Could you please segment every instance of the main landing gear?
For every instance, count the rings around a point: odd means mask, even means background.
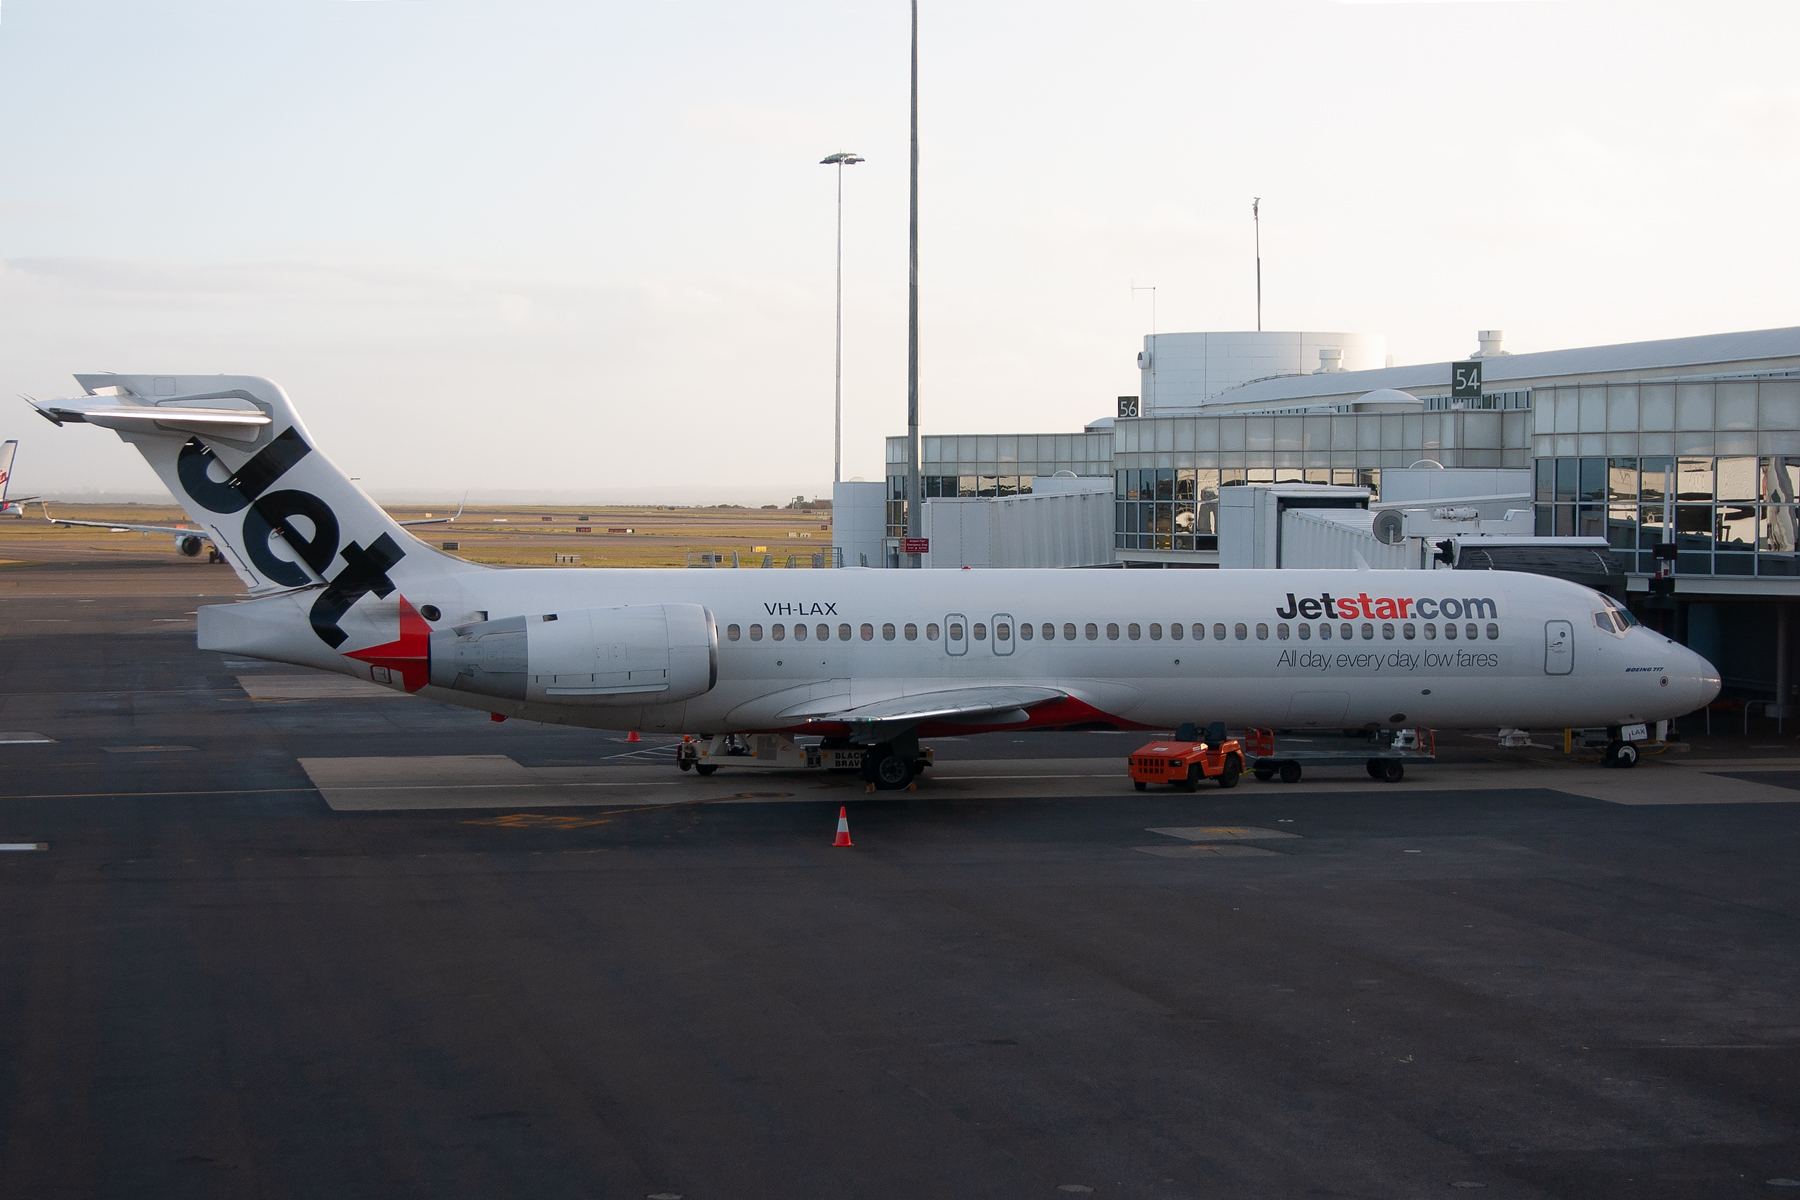
[[[864,753],[861,769],[862,778],[879,790],[900,790],[912,784],[928,763],[917,755],[917,739],[907,738],[905,744],[885,743],[869,747]],[[905,753],[910,748],[911,756]]]

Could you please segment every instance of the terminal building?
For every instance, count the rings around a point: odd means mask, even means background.
[[[1499,331],[1483,331],[1467,360],[1393,366],[1381,335],[1341,333],[1174,333],[1145,337],[1138,395],[1118,398],[1114,413],[1077,432],[927,436],[921,439],[921,499],[1031,496],[1039,478],[1110,480],[1113,492],[1111,565],[1135,568],[1218,568],[1220,492],[1233,486],[1312,484],[1365,490],[1371,510],[1383,504],[1382,473],[1469,468],[1521,482],[1533,536],[1604,540],[1634,610],[1719,664],[1731,689],[1787,708],[1794,698],[1776,694],[1777,667],[1785,685],[1789,608],[1799,597],[1800,327],[1538,352],[1509,353]],[[886,485],[867,485],[867,502],[881,504],[882,542],[859,556],[871,565],[899,565],[907,511],[907,441],[888,439]],[[1675,547],[1673,608],[1665,612],[1649,603],[1658,545]]]

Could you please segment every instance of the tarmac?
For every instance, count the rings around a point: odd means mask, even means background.
[[[224,569],[148,553],[0,567],[0,846],[0,913],[0,1196],[377,1197],[1414,1197],[1465,1189],[1496,1197],[1707,1197],[1778,1194],[1800,1182],[1800,740],[1766,721],[1709,738],[1684,721],[1685,747],[1617,772],[1563,753],[1556,730],[1504,751],[1488,731],[1439,731],[1443,760],[1381,785],[1356,768],[1309,769],[1301,782],[1133,792],[1123,758],[1145,735],[1094,733],[943,739],[918,791],[869,794],[855,777],[726,768],[706,780],[674,769],[672,742],[489,719],[314,672],[197,651],[193,612],[238,590]],[[839,806],[847,807],[854,848],[831,847]]]

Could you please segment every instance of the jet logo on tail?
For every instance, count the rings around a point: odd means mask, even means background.
[[[345,566],[333,577],[325,573],[339,555],[340,522],[328,503],[314,494],[297,489],[267,490],[313,450],[295,427],[289,427],[224,481],[214,479],[209,471],[217,456],[199,438],[189,438],[178,455],[177,475],[188,496],[207,510],[224,515],[248,509],[241,521],[246,550],[253,564],[274,582],[297,588],[324,582],[325,587],[312,606],[309,620],[317,636],[335,650],[349,637],[337,623],[360,598],[371,593],[383,599],[395,590],[388,573],[407,553],[385,532],[365,549],[353,540],[341,550]],[[300,562],[276,556],[271,541],[278,534]],[[293,517],[304,517],[313,526],[310,536],[292,523]]]

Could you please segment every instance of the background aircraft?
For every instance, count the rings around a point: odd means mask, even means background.
[[[44,502],[43,507],[45,518],[52,524],[65,526],[103,528],[113,532],[163,533],[173,536],[176,551],[184,556],[197,557],[204,549],[210,562],[217,563],[226,561],[217,546],[217,541],[208,530],[200,527],[82,521],[54,517]],[[405,527],[452,522],[461,516],[464,506],[460,504],[457,512],[449,517],[401,521],[395,524]],[[17,443],[6,443],[10,447]]]
[[[18,518],[23,518],[23,505],[38,498],[34,496],[14,498],[7,497],[19,443],[15,440],[9,440],[0,445],[0,515],[12,515]]]

